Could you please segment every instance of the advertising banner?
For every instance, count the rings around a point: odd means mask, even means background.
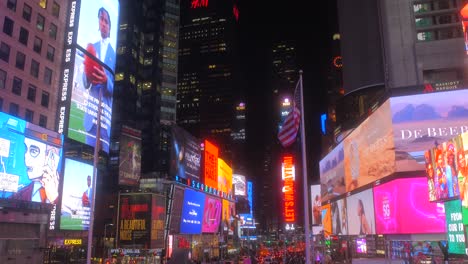
[[[218,147],[211,143],[207,140],[205,140],[204,143],[204,184],[209,187],[217,189],[218,185]]]
[[[151,242],[152,208],[152,194],[131,193],[129,194],[121,194],[120,197],[119,220],[119,225],[118,223],[119,230],[118,245],[121,247],[146,248],[151,248],[150,240]]]
[[[172,203],[171,212],[168,212],[171,214],[170,221],[169,229],[171,234],[179,234],[180,230],[181,218],[183,205],[184,203],[184,189],[176,187],[175,186],[174,191]]]
[[[350,235],[362,235],[375,234],[375,229],[374,206],[372,189],[367,189],[367,190],[354,194],[346,198],[348,233]]]
[[[233,182],[232,177],[232,168],[226,164],[224,160],[218,158],[218,190],[223,192],[227,194],[230,194],[232,190],[232,186]]]
[[[170,176],[175,179],[195,180],[200,181],[201,152],[199,140],[186,131],[184,129],[174,125],[171,129],[172,133],[171,163],[170,166]]]
[[[340,143],[324,158],[320,161],[319,165],[320,173],[321,191],[321,195],[322,201],[326,202],[330,199],[345,193],[346,191],[345,183],[344,176],[345,178],[344,165],[344,154],[343,143]]]
[[[370,116],[349,134],[344,140],[344,163],[346,191],[349,192],[357,188],[373,182],[386,176],[392,175],[395,171],[395,157],[394,144],[392,130],[392,124],[390,118],[390,104],[387,100]]]
[[[26,201],[32,201],[52,204],[56,205],[60,197],[60,192],[59,187],[61,180],[63,136],[55,132],[43,128],[7,114],[0,112],[0,189],[3,198],[8,198]],[[56,217],[56,209],[55,206],[51,213],[49,229],[51,230],[55,229]]]
[[[203,216],[205,201],[205,194],[191,189],[185,189],[183,206],[182,211],[180,227],[180,234],[200,234],[202,231],[202,226]]]
[[[465,238],[464,227],[462,219],[461,208],[461,204],[460,200],[451,200],[453,201],[448,201],[444,203],[445,207],[445,212],[447,227],[448,252],[452,254],[461,254],[465,255]]]
[[[152,197],[151,225],[151,249],[157,248],[161,248],[159,249],[165,248],[165,232],[166,208],[166,200],[165,196],[161,195],[157,195],[153,194]]]
[[[202,232],[205,233],[217,233],[219,229],[221,218],[222,205],[221,200],[220,200],[209,195],[205,195],[205,202],[203,214]]]
[[[321,194],[320,185],[316,184],[318,185],[311,185],[311,197],[312,215],[312,225],[321,225]]]
[[[61,211],[60,228],[62,230],[88,230],[89,228],[91,207],[94,200],[92,194],[93,166],[89,164],[66,158],[65,160],[64,179]]]
[[[421,195],[427,193],[427,178],[423,177],[415,178],[402,178],[374,187],[375,218],[376,230],[378,234],[422,234],[445,233],[445,217],[443,204],[429,202],[425,195]]]
[[[233,234],[234,229],[233,222],[233,218],[235,215],[235,204],[223,198],[222,203],[222,231],[224,232],[228,232],[232,234]]]
[[[468,133],[464,133],[460,135],[463,147],[460,147],[457,154],[458,166],[458,179],[460,191],[460,197],[462,208],[463,221],[464,225],[468,225],[468,166],[467,162],[468,158]]]
[[[246,177],[242,175],[237,174],[233,174],[233,181],[234,195],[237,196],[246,196]]]
[[[113,94],[116,57],[116,51],[119,11],[119,0],[97,0],[95,1],[73,1],[70,13],[74,18],[69,20],[70,30],[66,40],[68,48],[65,54],[65,66],[63,75],[59,117],[60,122],[58,130],[63,131],[67,129],[68,137],[94,147],[96,143],[97,122],[99,110],[101,118],[100,129],[101,149],[108,153],[111,128]],[[64,117],[68,112],[68,126],[66,126]],[[91,28],[97,28],[100,30],[88,30]]]
[[[332,230],[333,234],[338,235],[346,235],[348,234],[347,221],[347,214],[346,201],[345,199],[341,199],[332,203],[331,204],[331,208],[332,226]]]
[[[122,126],[121,133],[120,143],[119,162],[119,185],[134,186],[138,186],[141,172],[141,131],[131,128],[127,126]]]
[[[331,209],[331,205],[329,204],[324,204],[326,205],[322,205],[322,222],[324,234],[326,236],[330,236],[332,233],[332,222]]]
[[[296,198],[295,175],[295,165],[293,161],[293,156],[287,155],[283,157],[281,173],[282,171],[282,187],[283,199],[284,221],[286,223],[296,223]]]
[[[247,181],[247,197],[249,208],[249,213],[245,214],[239,214],[239,215],[242,220],[241,226],[250,226],[254,225],[253,220],[253,184],[251,181]]]

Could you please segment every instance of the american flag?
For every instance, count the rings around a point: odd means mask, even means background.
[[[294,97],[292,109],[284,121],[280,129],[278,134],[278,138],[280,141],[283,147],[287,147],[291,145],[295,142],[298,132],[301,120],[300,103],[301,102],[302,82],[303,81],[299,80],[296,86],[294,93]]]

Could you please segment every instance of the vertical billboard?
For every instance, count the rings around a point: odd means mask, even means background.
[[[66,158],[65,160],[64,177],[62,196],[61,210],[60,229],[63,230],[89,230],[91,207],[94,201],[93,197],[92,184],[94,175],[93,172],[93,166],[89,164]]]
[[[464,49],[466,54],[468,55],[468,28],[467,30],[468,24],[468,3],[464,5],[463,6],[460,11],[460,15],[462,24],[462,28],[464,35]]]
[[[396,161],[397,171],[408,171],[425,170],[425,165],[424,152],[429,149],[458,135],[468,131],[468,99],[468,89],[443,92],[422,94],[408,96],[394,97],[390,99],[392,114],[393,131],[395,143]]]
[[[311,185],[311,203],[310,203],[312,207],[312,225],[321,225],[321,194],[320,185]]]
[[[0,188],[3,198],[8,198],[29,201],[47,203],[56,205],[59,198],[59,185],[61,181],[62,156],[63,136],[55,132],[43,128],[7,114],[0,112]],[[55,206],[51,213],[49,229],[55,229],[56,211]]]
[[[124,248],[128,247],[139,248],[150,248],[151,235],[152,209],[152,194],[131,193],[129,194],[120,194],[119,213],[119,219],[118,230],[119,234],[118,239],[118,246]]]
[[[390,104],[388,100],[344,139],[344,151],[345,155],[344,162],[346,191],[348,192],[382,178],[390,175],[395,172],[395,154],[391,120],[389,119],[390,113]]]
[[[320,173],[321,191],[321,195],[322,201],[326,202],[330,199],[345,193],[346,191],[345,183],[344,178],[344,154],[343,143],[340,143],[325,157],[320,161],[319,165]]]
[[[373,192],[375,211],[375,216],[376,232],[379,234],[424,234],[445,233],[445,217],[443,204],[439,203],[431,203],[424,194],[426,194],[428,183],[426,177],[418,177],[416,178],[403,178],[394,180],[374,187]]]
[[[166,200],[165,196],[161,195],[157,195],[153,194],[152,196],[151,219],[151,242],[150,249],[160,248],[159,249],[165,248],[165,234],[166,208]]]
[[[362,235],[375,234],[375,229],[374,206],[372,189],[367,189],[367,190],[354,194],[346,198],[346,203],[348,230],[348,235]]]
[[[242,175],[237,174],[233,174],[232,181],[233,181],[234,195],[237,196],[246,196],[246,177]]]
[[[233,222],[233,218],[236,214],[235,213],[235,204],[223,198],[222,203],[222,231],[224,232],[228,232],[229,234],[233,234],[234,229]]]
[[[324,206],[323,204],[321,208],[322,212],[322,222],[324,234],[326,236],[330,236],[332,233],[332,222],[331,209],[331,205],[329,204],[325,204]]]
[[[217,233],[219,229],[221,218],[222,205],[221,200],[209,195],[205,195],[205,202],[203,214],[202,231],[204,233]]]
[[[218,185],[217,189],[222,192],[227,193],[225,194],[230,194],[232,190],[232,186],[233,182],[232,177],[232,169],[231,167],[227,165],[225,161],[219,158],[218,159]]]
[[[282,188],[283,198],[284,222],[287,223],[292,224],[296,222],[296,200],[295,177],[295,165],[293,161],[293,157],[290,155],[283,156],[282,166],[281,170],[282,174],[283,187]]]
[[[332,233],[336,235],[347,235],[348,233],[347,222],[347,214],[346,201],[345,199],[341,199],[331,203],[332,230]]]
[[[59,98],[58,125],[57,129],[59,133],[66,132],[69,138],[94,147],[96,145],[97,121],[100,117],[99,131],[100,135],[100,148],[108,153],[111,128],[113,94],[116,57],[115,53],[117,40],[119,11],[119,0],[97,0],[95,1],[71,1],[68,12],[68,18],[66,22],[66,32],[64,53],[63,70],[61,77],[61,92]],[[99,30],[89,30],[95,27]]]
[[[138,186],[141,172],[141,131],[131,128],[127,126],[122,126],[121,133],[120,143],[119,162],[119,185],[134,186]]]
[[[183,129],[177,126],[172,126],[171,130],[172,136],[171,161],[170,168],[170,176],[176,180],[181,179],[186,180],[193,180],[200,181],[200,175],[201,155],[200,144],[199,140]]]
[[[218,159],[218,147],[213,144],[207,140],[205,140],[204,143],[204,184],[209,187],[216,189],[218,188],[218,163],[217,165]]]
[[[168,212],[172,215],[170,217],[169,230],[171,234],[178,234],[180,231],[180,225],[182,212],[184,201],[184,189],[176,187],[175,186],[174,190],[172,202],[172,206],[170,212]]]
[[[453,201],[448,201],[444,203],[445,207],[445,211],[447,227],[447,232],[448,252],[452,254],[461,254],[465,255],[465,236],[464,232],[465,226],[464,228],[461,210],[461,204],[460,200],[451,200]]]
[[[247,181],[247,197],[249,208],[249,212],[246,214],[241,214],[239,215],[242,220],[242,226],[252,226],[254,225],[253,212],[253,184],[251,181]]]
[[[467,162],[468,158],[468,133],[464,133],[460,135],[463,147],[460,147],[457,154],[458,164],[458,177],[460,192],[460,198],[462,206],[463,221],[464,225],[468,225],[468,166]]]
[[[202,224],[204,212],[205,198],[205,194],[191,189],[185,189],[180,226],[180,234],[200,234],[202,231]]]

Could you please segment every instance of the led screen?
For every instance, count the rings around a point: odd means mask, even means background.
[[[184,198],[184,203],[183,203],[181,219],[180,224],[180,233],[185,234],[200,234],[202,231],[202,224],[204,212],[205,198],[205,194],[191,189],[185,189]]]
[[[232,190],[232,186],[233,182],[232,177],[232,168],[223,160],[219,158],[218,159],[218,190],[227,194],[230,194]]]
[[[253,220],[253,183],[250,181],[248,181],[247,184],[247,197],[249,208],[249,213],[245,214],[241,214],[239,215],[241,219],[243,219],[241,226],[250,226],[254,225]]]
[[[169,227],[171,235],[172,234],[178,234],[180,231],[181,216],[184,202],[184,189],[176,187],[174,187],[173,199],[172,200],[172,205],[170,209],[170,222]]]
[[[70,138],[94,147],[96,143],[97,123],[98,115],[100,111],[100,148],[108,153],[111,127],[116,51],[119,11],[119,0],[96,0],[94,1],[72,1],[69,9],[68,20],[66,24],[66,33],[64,56],[64,67],[61,76],[61,91],[59,103],[58,120],[59,118],[58,131],[61,133],[66,131]]]
[[[64,177],[60,225],[60,229],[65,230],[88,230],[89,228],[91,206],[94,200],[92,196],[93,166],[85,163],[66,158],[65,160]]]
[[[119,162],[119,185],[135,186],[139,184],[140,175],[141,171],[141,131],[126,126],[122,126],[121,133],[120,143]]]
[[[461,204],[460,200],[451,200],[453,201],[448,201],[444,203],[445,207],[445,212],[447,227],[448,252],[454,254],[465,254],[465,236],[464,232],[465,226],[464,228],[461,210]]]
[[[416,178],[407,178],[397,179],[387,183],[374,187],[374,196],[376,223],[376,230],[378,234],[394,234],[441,233],[445,232],[445,217],[443,204],[433,203],[429,202],[425,195],[421,195],[427,193],[427,178],[422,177]]]
[[[312,218],[312,225],[321,225],[321,196],[320,185],[311,185],[311,196]]]
[[[327,205],[322,205],[321,209],[322,211],[322,222],[324,234],[328,236],[332,234],[332,222],[331,209],[331,205],[329,204],[325,204]]]
[[[321,192],[321,198],[323,202],[327,201],[332,198],[343,194],[346,190],[344,178],[344,154],[343,145],[344,144],[340,143],[324,158],[320,161],[319,166],[320,170]]]
[[[177,179],[194,180],[199,181],[200,179],[201,152],[199,140],[183,129],[177,126],[172,126],[172,141],[171,156],[170,173],[171,177]]]
[[[151,221],[159,219],[157,211],[158,204],[156,204],[156,208],[152,208],[152,201],[153,195],[146,193],[133,193],[131,194],[120,194],[119,211],[118,234],[118,244],[123,247],[142,248],[151,248],[151,242],[157,242],[153,234],[157,236],[158,232],[157,227],[152,234],[153,224],[156,228],[156,224]],[[165,213],[162,209],[160,213]],[[153,213],[152,210],[156,210]]]
[[[205,140],[204,143],[204,184],[209,187],[217,189],[218,185],[218,153],[219,151],[218,147],[213,144],[207,140]]]
[[[220,200],[209,195],[206,195],[204,208],[203,215],[202,232],[205,233],[217,233],[219,229],[221,217],[222,205],[221,200]]]
[[[367,190],[354,194],[346,198],[347,210],[348,235],[360,235],[375,234],[375,228],[374,207],[372,189],[367,189]]]
[[[234,228],[234,216],[236,215],[235,208],[235,204],[223,198],[222,203],[222,231],[224,232],[228,232],[229,234],[233,234]]]
[[[242,175],[237,174],[233,174],[233,179],[234,195],[239,196],[246,196],[246,177]]]
[[[460,198],[462,206],[462,210],[463,220],[464,225],[468,225],[468,166],[467,162],[468,158],[468,133],[464,133],[460,136],[463,143],[463,148],[460,148],[457,155],[458,163],[458,177],[460,192]]]
[[[367,253],[367,246],[366,239],[362,238],[357,238],[356,241],[356,252],[359,253]]]
[[[332,203],[331,204],[332,228],[332,230],[333,234],[338,235],[346,235],[348,234],[347,221],[347,214],[346,203],[345,199],[341,199],[337,201]]]

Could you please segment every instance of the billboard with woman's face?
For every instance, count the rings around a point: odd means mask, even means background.
[[[367,189],[367,190],[354,194],[346,198],[347,210],[348,235],[361,235],[376,234],[375,229],[374,206],[372,189]]]

